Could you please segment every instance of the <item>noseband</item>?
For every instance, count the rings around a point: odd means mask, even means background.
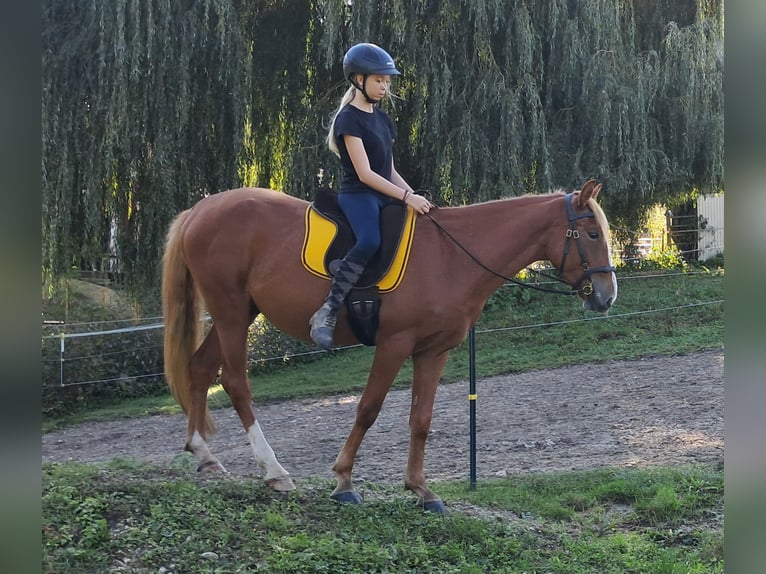
[[[568,220],[568,228],[565,235],[565,242],[563,255],[561,263],[557,270],[560,276],[563,274],[565,265],[570,249],[571,241],[574,240],[581,260],[580,264],[583,269],[583,273],[573,286],[574,292],[578,292],[587,297],[593,293],[593,285],[590,277],[595,273],[611,273],[615,271],[614,267],[609,265],[592,268],[586,259],[583,247],[579,241],[580,237],[580,232],[576,226],[576,222],[581,219],[588,218],[595,218],[595,214],[590,210],[579,214],[575,213],[572,203],[573,201],[573,193],[568,193],[565,197],[565,202]]]

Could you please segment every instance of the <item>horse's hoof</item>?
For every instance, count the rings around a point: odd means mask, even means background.
[[[425,511],[430,512],[437,514],[444,515],[448,513],[446,507],[441,500],[437,499],[435,500],[427,501],[423,503],[423,507]]]
[[[277,492],[289,492],[295,490],[296,488],[292,480],[288,474],[287,476],[277,477],[271,478],[264,481],[267,486],[273,490]]]
[[[343,504],[361,504],[363,500],[362,496],[358,492],[354,491],[344,491],[346,492],[334,493],[331,496],[331,498],[336,501]]]
[[[197,468],[197,472],[202,473],[211,473],[218,472],[227,473],[226,469],[223,467],[221,463],[215,460],[210,460],[203,463],[199,464]]]

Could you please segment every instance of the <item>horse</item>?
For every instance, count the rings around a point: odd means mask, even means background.
[[[398,288],[382,295],[373,362],[350,431],[332,467],[338,482],[330,497],[341,502],[358,503],[362,501],[351,480],[355,457],[367,430],[372,426],[400,368],[409,357],[413,366],[409,420],[410,439],[404,485],[425,509],[443,513],[446,509],[439,496],[430,489],[425,478],[424,456],[437,387],[450,351],[464,340],[492,293],[533,261],[549,261],[557,267],[560,280],[573,288],[586,309],[605,314],[617,298],[617,282],[611,257],[608,222],[596,199],[602,185],[589,179],[580,190],[521,196],[456,207],[440,207],[417,218],[407,270]],[[265,484],[279,493],[296,489],[291,477],[277,459],[256,418],[247,369],[247,333],[250,324],[261,314],[275,327],[293,338],[309,342],[309,319],[327,295],[330,281],[307,272],[301,262],[307,201],[265,188],[238,188],[207,196],[175,217],[168,229],[163,257],[162,286],[165,374],[170,390],[188,418],[185,449],[195,454],[200,471],[226,471],[206,444],[215,427],[207,405],[207,391],[218,377],[241,421]],[[359,343],[344,319],[345,308],[339,316],[334,341],[339,347]],[[213,322],[203,339],[200,316],[203,303]]]

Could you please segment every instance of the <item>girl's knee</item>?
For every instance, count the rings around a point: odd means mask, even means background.
[[[367,262],[376,254],[380,246],[380,242],[373,240],[358,240],[352,251],[355,259]]]

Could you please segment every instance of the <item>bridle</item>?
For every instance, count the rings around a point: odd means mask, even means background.
[[[563,255],[561,263],[557,270],[559,276],[553,275],[530,268],[525,268],[529,272],[568,285],[567,281],[560,276],[563,272],[570,249],[571,241],[574,240],[581,260],[580,265],[583,269],[583,273],[570,290],[552,289],[526,283],[504,275],[493,270],[485,265],[428,213],[426,215],[445,235],[463,251],[478,265],[486,271],[503,280],[523,287],[543,292],[567,295],[574,295],[581,294],[586,297],[593,293],[593,285],[590,277],[595,273],[610,273],[615,271],[614,267],[609,265],[592,268],[586,259],[583,247],[579,241],[581,235],[575,223],[580,219],[597,217],[593,211],[589,211],[577,214],[572,206],[573,192],[565,195],[565,203],[568,220],[568,228],[565,234],[565,242]]]
[[[592,268],[586,259],[582,245],[579,240],[581,236],[579,231],[576,226],[576,221],[586,218],[596,218],[595,213],[591,210],[578,214],[576,214],[572,205],[573,199],[573,193],[568,193],[565,197],[565,202],[568,220],[568,228],[565,235],[565,242],[563,255],[561,263],[557,270],[560,276],[563,272],[570,248],[571,240],[574,240],[581,260],[580,265],[584,272],[573,286],[574,293],[581,293],[587,297],[593,293],[593,285],[590,277],[595,273],[611,273],[615,271],[614,267],[609,265]],[[563,279],[557,278],[558,281],[564,282]]]

